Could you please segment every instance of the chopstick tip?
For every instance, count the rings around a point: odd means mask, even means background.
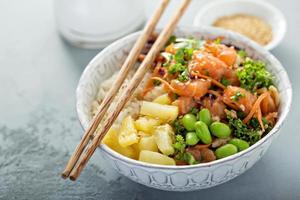
[[[77,177],[75,176],[71,176],[69,177],[71,181],[76,181]]]
[[[68,171],[64,171],[61,175],[62,178],[65,179],[69,177],[69,172]]]

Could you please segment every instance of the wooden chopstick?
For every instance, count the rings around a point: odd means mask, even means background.
[[[65,169],[62,174],[62,178],[67,178],[74,167],[79,158],[94,132],[95,132],[99,124],[104,116],[106,112],[121,86],[129,72],[137,61],[138,57],[147,41],[147,40],[153,32],[155,27],[162,15],[170,0],[162,0],[159,6],[155,11],[151,18],[145,26],[140,36],[134,45],[129,54],[127,58],[122,66],[117,78],[107,94],[101,103],[99,110],[97,114],[93,119],[88,128],[70,159],[67,164]]]
[[[86,150],[79,163],[73,170],[70,175],[70,180],[76,180],[87,163],[91,157],[105,135],[112,125],[124,106],[128,101],[139,84],[142,80],[147,71],[157,55],[163,47],[171,35],[177,24],[179,20],[184,13],[191,0],[184,0],[180,7],[170,21],[162,31],[157,39],[148,53],[146,57],[139,67],[137,71],[117,102],[114,111],[110,113],[106,120],[105,119],[104,125],[101,130],[94,138],[90,146]]]

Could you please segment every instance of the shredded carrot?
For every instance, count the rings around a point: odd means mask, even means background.
[[[264,127],[262,119],[262,114],[260,106],[258,108],[257,114],[257,118],[260,125],[263,131],[265,130]]]
[[[196,72],[191,72],[192,75],[195,76],[206,79],[210,80],[213,84],[221,88],[221,89],[225,89],[226,88],[223,84],[216,80],[208,76],[206,76]]]
[[[261,94],[256,101],[253,106],[251,110],[244,120],[243,119],[243,123],[247,124],[249,121],[258,110],[259,108],[260,110],[260,105],[263,99],[264,99],[270,94],[266,92],[266,93]]]
[[[151,77],[151,80],[157,80],[163,83],[167,88],[168,89],[174,93],[176,93],[176,89],[171,86],[167,81],[159,77]]]

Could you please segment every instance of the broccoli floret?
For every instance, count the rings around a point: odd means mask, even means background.
[[[181,135],[176,135],[175,140],[176,140],[173,146],[175,150],[176,156],[175,154],[175,159],[186,162],[186,163],[190,164],[190,165],[199,163],[194,157],[191,153],[185,151],[186,145],[186,143],[183,136]]]
[[[238,69],[237,74],[238,77],[242,87],[255,93],[256,89],[264,87],[268,87],[273,84],[273,77],[270,72],[269,73],[266,69],[266,64],[260,61],[253,60],[249,58],[246,58],[242,68]]]
[[[229,124],[233,131],[233,135],[238,138],[246,141],[251,145],[252,145],[258,141],[261,137],[262,130],[259,127],[255,129],[254,128],[250,128],[245,124],[242,121],[242,120],[236,117],[235,117],[228,112],[227,114],[227,118],[229,122]]]
[[[186,144],[184,139],[182,135],[176,135],[176,140],[174,144],[173,145],[174,149],[178,152],[183,153],[185,150]]]

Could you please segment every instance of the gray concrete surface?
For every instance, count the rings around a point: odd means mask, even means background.
[[[59,175],[80,138],[82,131],[75,112],[75,89],[81,73],[88,62],[98,51],[83,50],[71,46],[64,42],[57,34],[53,16],[52,0],[29,0],[25,1],[9,0],[0,0],[0,132],[0,199],[128,199],[173,199],[269,199],[300,199],[300,165],[299,146],[300,136],[299,132],[300,94],[300,61],[300,48],[299,43],[300,25],[299,1],[289,0],[272,0],[271,2],[283,11],[288,21],[288,31],[283,43],[272,52],[281,61],[288,71],[294,90],[293,106],[286,124],[282,127],[282,133],[273,144],[261,161],[248,171],[239,177],[225,184],[213,188],[195,192],[185,193],[166,192],[148,188],[133,182],[119,175],[103,160],[97,151],[77,182],[73,182],[62,180]],[[180,23],[190,26],[195,12],[205,1],[194,1],[187,14]],[[153,0],[147,0],[147,16],[155,5]],[[173,9],[178,0],[174,0],[168,14]],[[165,16],[160,25],[164,24],[167,18]]]

